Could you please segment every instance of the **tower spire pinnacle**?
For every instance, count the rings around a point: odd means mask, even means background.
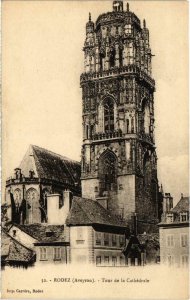
[[[123,11],[123,1],[121,0],[114,0],[113,3],[113,11],[117,12],[122,11]]]
[[[91,13],[89,11],[89,21],[91,21]]]
[[[129,3],[127,3],[127,12],[129,12]]]
[[[143,23],[143,27],[146,28],[146,20],[144,18]]]

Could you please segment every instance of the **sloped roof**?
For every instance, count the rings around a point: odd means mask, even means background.
[[[63,183],[67,183],[73,185],[74,185],[80,181],[81,171],[81,166],[80,162],[75,161],[40,147],[31,144],[21,163],[19,167],[21,169],[24,176],[27,177],[29,176],[29,170],[33,169],[34,173],[34,177],[50,179]]]
[[[10,238],[4,231],[2,231],[1,238],[2,243],[1,244],[1,256],[8,256],[9,252]]]
[[[66,220],[66,224],[69,225],[82,225],[99,224],[113,226],[125,227],[128,225],[127,224],[116,216],[112,214],[109,210],[107,210],[96,201],[79,197],[74,196],[73,199],[72,206],[68,216]]]
[[[64,229],[64,225],[50,225],[45,223],[41,224],[38,223],[34,224],[20,225],[16,224],[14,225],[35,239],[40,242],[61,242],[65,241]],[[51,231],[52,235],[51,236],[47,236]]]
[[[2,229],[2,233],[1,238],[2,236],[1,245],[1,256],[3,256],[3,260],[5,261],[16,262],[21,262],[25,263],[26,262],[30,262],[33,257],[34,257],[35,253],[30,249],[23,245],[8,234],[3,230]]]
[[[189,211],[189,197],[182,197],[175,207],[172,209],[172,212],[179,213],[185,211]]]
[[[142,248],[142,245],[141,245],[139,240],[137,236],[131,235],[129,239],[129,242],[128,243],[123,250],[124,255],[127,256],[129,255],[130,251],[134,251],[141,252]]]

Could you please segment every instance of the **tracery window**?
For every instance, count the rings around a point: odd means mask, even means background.
[[[21,202],[21,190],[20,189],[16,189],[14,192],[14,196],[15,204],[19,206],[20,206]]]
[[[109,191],[113,189],[114,189],[114,185],[116,182],[116,167],[117,161],[115,155],[110,151],[105,152],[107,153],[102,154],[102,155],[99,160],[99,169],[100,187],[100,193],[102,193],[105,191]]]
[[[29,188],[31,189],[27,190],[26,197],[27,202],[26,211],[26,223],[29,224],[37,222],[38,218],[40,221],[40,213],[39,208],[38,195],[37,190],[33,188]]]
[[[114,130],[114,102],[109,98],[104,101],[104,126],[105,132],[109,132]]]
[[[129,64],[133,64],[133,57],[134,53],[133,44],[131,43],[129,43],[129,49],[128,53],[129,57]]]

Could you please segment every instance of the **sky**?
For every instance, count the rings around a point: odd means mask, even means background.
[[[94,22],[100,14],[112,10],[112,1],[46,1],[3,1],[2,6],[2,25],[3,95],[2,121],[3,125],[3,179],[12,175],[13,171],[19,164],[30,144],[37,145],[76,160],[80,160],[82,137],[82,101],[80,85],[80,75],[83,71],[83,47],[85,36],[85,25],[88,20],[88,15],[90,11]],[[146,24],[150,31],[150,43],[153,55],[153,76],[156,82],[155,103],[155,134],[158,159],[158,172],[159,184],[163,183],[164,192],[170,192],[174,198],[174,203],[180,199],[181,193],[188,196],[188,30],[188,3],[184,1],[129,1],[129,7],[141,20],[146,19]],[[124,0],[124,10],[127,4]]]

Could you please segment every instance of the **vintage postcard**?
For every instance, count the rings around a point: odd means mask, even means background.
[[[188,1],[182,1],[58,1],[48,0],[15,1],[3,0],[2,5],[2,184],[1,215],[1,253],[2,299],[185,299],[189,299],[188,271],[189,267],[189,212],[188,139]]]

